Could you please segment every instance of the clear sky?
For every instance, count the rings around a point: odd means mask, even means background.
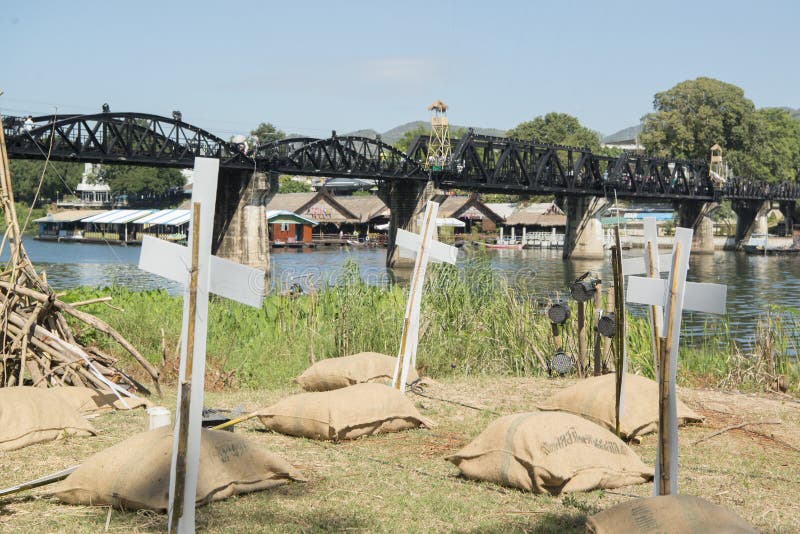
[[[437,98],[448,104],[451,123],[505,129],[553,110],[577,116],[583,124],[606,135],[639,122],[640,117],[652,109],[653,95],[687,79],[708,76],[740,86],[757,107],[778,106],[800,107],[800,1],[569,1],[565,0],[531,1],[282,1],[73,1],[5,0],[0,11],[0,43],[2,47],[0,112],[10,114],[87,113],[99,111],[104,101],[115,111],[138,111],[166,115],[181,109],[184,120],[225,136],[247,132],[262,121],[271,122],[285,131],[320,137],[365,128],[383,131],[411,120],[428,120],[427,106]]]

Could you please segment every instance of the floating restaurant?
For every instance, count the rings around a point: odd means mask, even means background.
[[[147,209],[143,210],[131,210],[120,209],[107,211],[87,210],[70,210],[49,214],[34,221],[40,226],[36,239],[47,241],[121,244],[130,245],[139,245],[143,235],[149,235],[173,241],[182,241],[186,239],[190,214],[189,210],[172,209],[164,210]]]

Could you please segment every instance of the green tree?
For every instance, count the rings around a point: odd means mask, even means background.
[[[103,181],[109,185],[112,195],[124,194],[141,195],[161,195],[176,187],[182,187],[185,183],[184,175],[178,170],[170,168],[157,168],[121,165],[103,165],[98,172],[97,179]]]
[[[262,122],[254,129],[249,134],[258,138],[259,144],[263,144],[286,138],[286,133],[278,129],[270,123],[266,123]]]
[[[737,86],[709,78],[683,81],[670,89],[655,95],[653,112],[643,117],[643,130],[639,139],[649,152],[661,156],[708,160],[711,146],[717,143],[723,148],[723,158],[731,165],[734,175],[769,182],[794,180],[800,165],[800,125],[786,109],[767,108],[756,110],[754,105]]]
[[[733,151],[727,157],[737,175],[749,177],[769,182],[791,181],[796,179],[797,173],[800,168],[800,121],[792,119],[787,110],[776,108],[763,108],[754,112],[747,122],[748,133],[741,151]]]
[[[294,180],[292,176],[284,175],[279,175],[279,193],[295,193],[308,192],[313,191],[308,183]]]
[[[430,129],[428,126],[420,125],[417,127],[407,131],[394,143],[394,147],[405,153],[409,148],[416,137],[421,136],[430,136]]]
[[[50,161],[48,165],[39,195],[39,201],[55,200],[60,197],[70,194],[74,191],[81,178],[83,165],[75,163],[54,162]],[[14,159],[9,161],[10,172],[16,200],[30,203],[34,197],[44,169],[44,161]]]
[[[678,158],[699,159],[708,159],[710,147],[717,142],[730,155],[743,150],[753,127],[752,120],[755,109],[753,102],[746,98],[742,89],[734,85],[709,78],[703,77],[682,82],[670,89],[656,94],[654,100],[654,112],[643,117],[643,130],[640,136],[640,141],[650,153]]]
[[[537,117],[531,121],[524,122],[507,132],[508,137],[526,140],[535,140],[543,143],[564,145],[578,147],[587,147],[593,151],[600,150],[600,135],[596,132],[583,126],[577,118],[568,114],[552,112],[542,116]]]

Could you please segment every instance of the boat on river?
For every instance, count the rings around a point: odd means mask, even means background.
[[[800,247],[796,242],[789,246],[769,246],[768,234],[753,234],[748,241],[743,247],[744,253],[751,255],[793,255],[800,254]]]
[[[484,246],[490,249],[502,249],[523,250],[523,244],[505,243],[497,243],[493,244],[489,243],[485,243]]]

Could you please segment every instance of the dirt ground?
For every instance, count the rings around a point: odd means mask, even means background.
[[[652,484],[557,496],[535,495],[490,484],[468,481],[458,476],[458,469],[443,459],[463,447],[500,414],[529,411],[555,391],[576,382],[572,379],[525,379],[482,377],[431,383],[424,392],[434,399],[410,395],[422,413],[439,423],[437,428],[376,436],[335,444],[284,436],[262,430],[257,419],[237,426],[235,431],[287,459],[307,477],[308,481],[216,502],[197,510],[199,532],[298,532],[337,531],[388,532],[582,532],[588,515],[630,499],[651,495]],[[681,389],[681,398],[707,419],[704,423],[680,429],[679,492],[700,496],[738,513],[761,532],[800,532],[800,401],[774,395]],[[109,508],[65,505],[46,495],[46,487],[0,499],[0,532],[165,532],[166,516],[150,512],[125,512]],[[104,414],[91,421],[101,431],[97,437],[68,439],[0,453],[0,487],[10,486],[73,465],[147,427],[147,417],[143,410]],[[206,406],[253,411],[299,390],[293,384],[280,391],[239,391],[207,394]],[[656,437],[650,434],[632,447],[648,465],[654,465]],[[752,424],[728,430],[694,445],[697,441],[729,426],[768,421],[780,424]],[[174,410],[174,392],[159,401]]]

